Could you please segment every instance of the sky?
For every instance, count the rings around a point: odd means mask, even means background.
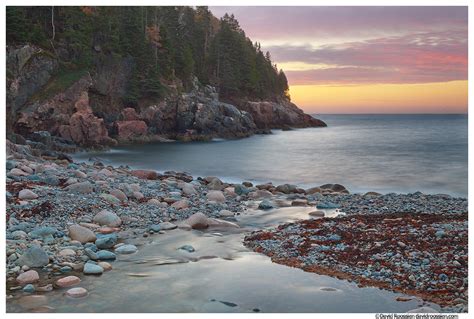
[[[308,112],[321,113],[467,113],[468,78],[468,7],[338,7],[209,7],[217,17],[233,13],[248,37],[261,43],[262,50],[270,51],[273,60],[286,74],[289,81],[291,100]]]

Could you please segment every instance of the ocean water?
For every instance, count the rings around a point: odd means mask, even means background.
[[[468,196],[468,115],[452,115],[323,115],[317,116],[328,124],[328,128],[312,128],[287,131],[274,130],[272,135],[257,135],[246,139],[185,143],[179,142],[124,146],[106,152],[84,153],[75,155],[77,160],[86,160],[92,156],[101,158],[105,163],[114,165],[125,164],[135,168],[144,168],[162,171],[170,170],[185,171],[195,176],[218,176],[229,182],[251,181],[255,182],[292,183],[303,187],[316,186],[328,183],[339,183],[345,186],[352,192],[363,192],[367,191],[407,193],[418,191],[430,194],[442,193],[457,196]]]

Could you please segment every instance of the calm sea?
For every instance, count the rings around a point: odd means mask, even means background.
[[[319,117],[328,124],[328,128],[315,128],[286,131],[275,130],[272,135],[260,135],[238,140],[216,140],[209,142],[182,143],[178,142],[128,146],[117,148],[107,152],[77,154],[76,159],[85,160],[92,156],[100,157],[106,163],[115,165],[126,164],[136,168],[146,168],[161,171],[171,170],[188,172],[194,176],[218,176],[229,182],[247,181],[262,182],[271,181],[275,184],[292,183],[305,187],[331,183],[342,183],[352,192],[378,191],[383,193],[394,192],[408,193],[418,191],[425,193],[443,193],[458,196],[467,196],[468,182],[468,115],[320,115]]]

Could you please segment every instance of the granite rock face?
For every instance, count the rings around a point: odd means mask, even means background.
[[[240,110],[248,112],[253,118],[257,127],[260,129],[285,128],[325,127],[328,126],[324,122],[305,113],[293,103],[286,99],[281,99],[278,101],[265,101],[255,102],[249,101],[239,105]]]
[[[58,58],[52,53],[31,45],[7,48],[7,131],[10,137],[23,136],[30,140],[30,144],[38,148],[51,149],[51,141],[59,139],[60,151],[71,152],[76,150],[69,143],[83,147],[100,147],[116,145],[118,141],[123,143],[137,141],[151,141],[169,138],[189,141],[216,138],[241,138],[274,128],[284,129],[306,127],[323,127],[325,123],[306,114],[294,104],[283,97],[271,101],[250,102],[243,98],[241,102],[230,104],[221,100],[214,86],[199,84],[196,77],[187,93],[181,93],[184,85],[178,82],[164,84],[167,88],[165,97],[157,100],[141,101],[133,107],[124,104],[123,100],[133,67],[133,61],[126,58],[114,58],[96,57],[94,72],[81,71],[75,74],[58,74]],[[50,133],[48,140],[44,139],[38,132]]]
[[[40,48],[32,46],[27,44],[22,46],[7,46],[7,52],[6,56],[7,64],[7,83],[6,94],[7,98],[6,102],[7,108],[7,127],[12,127],[17,117],[17,112],[28,100],[28,99],[47,83],[58,66],[58,61]]]

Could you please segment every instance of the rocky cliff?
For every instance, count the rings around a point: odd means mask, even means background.
[[[246,137],[267,129],[296,127],[323,127],[325,123],[306,114],[294,104],[284,98],[274,101],[244,101],[235,105],[222,102],[214,87],[201,85],[195,79],[192,89],[186,93],[180,93],[179,84],[170,83],[167,89],[168,95],[157,103],[151,103],[133,108],[125,107],[120,103],[130,72],[130,61],[123,59],[102,61],[92,74],[80,70],[76,71],[61,72],[58,60],[52,55],[37,47],[25,45],[7,48],[7,130],[9,135],[16,134],[29,138],[38,132],[49,132],[51,135],[84,147],[108,146],[126,142],[157,140],[163,138],[190,140],[208,139],[213,137],[232,138]]]

